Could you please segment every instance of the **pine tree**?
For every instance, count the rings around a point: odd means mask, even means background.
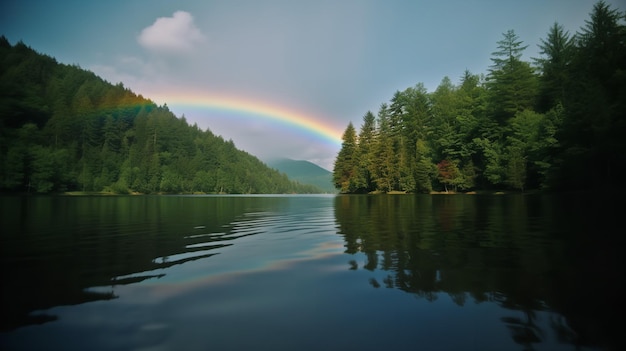
[[[356,131],[352,123],[350,121],[342,137],[342,145],[335,162],[333,173],[333,181],[336,189],[343,193],[355,192],[358,188],[356,178],[358,175],[358,166],[357,143]]]
[[[444,77],[434,93],[431,94],[432,106],[432,136],[435,159],[440,160],[448,158],[453,158],[458,159],[461,155],[463,134],[460,132],[457,117],[459,115],[458,106],[458,97],[457,90],[448,77]]]
[[[541,71],[540,82],[540,93],[538,105],[541,111],[546,111],[563,102],[565,98],[565,90],[569,74],[569,70],[573,56],[574,42],[572,37],[558,23],[554,23],[552,27],[550,28],[546,39],[541,39],[539,46],[542,57],[533,59]]]
[[[390,122],[388,104],[382,103],[378,112],[378,131],[374,151],[376,161],[372,165],[372,169],[371,173],[379,191],[385,192],[389,192],[395,189],[397,185],[399,176],[398,170],[399,166],[398,154],[394,147],[394,139]]]
[[[376,136],[376,132],[375,117],[370,110],[363,116],[363,121],[358,138],[358,149],[357,153],[358,161],[358,171],[359,173],[357,186],[363,192],[370,192],[376,189],[376,187],[372,173],[372,169],[375,162],[374,148]]]
[[[534,107],[537,90],[537,82],[533,70],[529,64],[521,60],[522,53],[527,46],[522,46],[522,42],[512,29],[503,34],[504,38],[497,42],[499,50],[492,53],[493,57],[491,59],[493,63],[489,71],[488,80],[490,110],[493,117],[500,125],[504,125],[508,119],[512,117],[519,111]]]
[[[563,164],[558,178],[569,181],[562,186],[586,188],[620,183],[626,174],[626,166],[623,161],[626,150],[624,139],[626,132],[626,40],[626,28],[624,24],[624,14],[599,1],[594,6],[589,19],[576,37],[576,50],[571,69],[571,77],[568,81],[567,96],[565,107],[566,111],[562,129],[559,138],[563,146]]]

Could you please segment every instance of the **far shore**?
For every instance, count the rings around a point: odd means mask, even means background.
[[[227,193],[184,192],[182,193],[166,193],[160,192],[148,194],[139,192],[119,193],[103,191],[67,191],[65,192],[43,193],[28,192],[28,193],[23,192],[19,193],[10,192],[6,193],[0,193],[0,195],[30,195],[74,196],[137,196],[148,195],[152,196],[157,195],[196,195],[200,196],[209,195],[277,195],[275,194],[265,194],[257,193],[253,194]],[[479,190],[466,192],[454,191],[431,191],[427,195],[496,195],[519,194],[523,194],[527,195],[531,194],[544,193],[544,191],[538,190],[532,190],[523,192],[511,190],[507,191],[497,190]],[[396,191],[384,192],[376,191],[365,194],[335,193],[318,193],[326,195],[415,195],[416,193],[401,191]],[[314,194],[305,194],[308,195],[316,195]]]

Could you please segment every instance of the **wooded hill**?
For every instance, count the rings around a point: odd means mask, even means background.
[[[104,191],[118,193],[294,193],[321,193],[316,187],[291,181],[286,175],[268,167],[252,155],[237,149],[232,141],[187,123],[184,116],[177,118],[166,105],[160,106],[126,88],[122,84],[112,85],[92,73],[77,66],[58,63],[54,58],[39,53],[21,42],[11,45],[3,35],[0,39],[0,192],[23,192]]]
[[[446,76],[431,94],[420,84],[395,93],[389,102],[381,104],[376,117],[372,112],[366,112],[359,132],[350,123],[344,132],[342,147],[336,158],[333,179],[336,188],[345,193],[388,192],[394,191],[424,193],[432,191],[498,189],[554,189],[567,190],[598,189],[605,191],[621,187],[621,182],[626,176],[626,31],[624,14],[600,1],[594,5],[589,18],[579,32],[570,35],[556,22],[540,42],[540,57],[529,62],[521,59],[526,46],[513,30],[508,30],[496,44],[487,75],[476,75],[466,70],[457,86]]]
[[[303,184],[310,184],[317,187],[326,193],[336,193],[332,180],[332,172],[329,171],[311,162],[302,160],[283,159],[267,160],[267,164],[271,167],[285,174],[291,179],[299,182]]]

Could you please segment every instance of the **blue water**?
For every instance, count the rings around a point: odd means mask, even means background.
[[[8,310],[0,337],[2,350],[415,350],[583,350],[608,349],[617,344],[608,319],[615,302],[598,290],[594,282],[606,280],[603,274],[620,274],[620,269],[593,266],[597,257],[585,236],[590,220],[572,224],[570,211],[556,198],[537,196],[482,197],[466,195],[444,196],[290,196],[32,197],[1,197],[2,221],[3,310]],[[590,254],[571,258],[572,254],[582,249]],[[614,260],[610,252],[604,251],[607,259]],[[573,309],[573,301],[583,301]]]

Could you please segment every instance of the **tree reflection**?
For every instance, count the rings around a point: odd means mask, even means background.
[[[56,316],[43,313],[31,314],[57,306],[79,304],[87,302],[117,298],[112,292],[95,292],[88,289],[95,287],[136,284],[148,279],[158,279],[165,274],[149,274],[192,261],[208,258],[218,253],[218,249],[231,245],[234,239],[255,234],[255,232],[239,232],[231,225],[235,220],[239,223],[250,220],[244,214],[259,207],[259,201],[270,202],[272,206],[284,206],[284,199],[276,198],[188,197],[122,197],[55,197],[0,197],[0,221],[2,228],[0,246],[3,271],[2,321],[0,331],[12,330],[26,325],[43,323],[56,320]]]
[[[531,310],[525,310],[524,313],[525,318],[511,317],[503,317],[502,320],[510,330],[514,341],[519,344],[524,346],[524,350],[533,350],[533,344],[540,343],[543,338],[543,331],[535,324],[535,312]]]
[[[586,199],[550,196],[511,195],[507,196],[435,195],[395,195],[357,196],[336,197],[335,209],[340,235],[344,236],[346,253],[362,256],[365,261],[362,267],[372,272],[379,270],[389,273],[382,283],[386,287],[401,290],[432,302],[442,293],[447,293],[455,304],[462,306],[470,299],[477,303],[491,301],[509,310],[522,312],[524,317],[505,317],[501,320],[511,332],[512,340],[529,350],[546,337],[536,322],[536,311],[553,311],[564,317],[548,324],[560,342],[581,346],[605,346],[621,339],[618,327],[607,321],[606,314],[622,319],[613,306],[623,298],[617,295],[624,291],[615,279],[623,279],[623,260],[617,249],[605,247],[616,239],[607,235],[597,236],[595,228],[618,223],[602,210],[580,213]],[[368,283],[375,289],[382,285],[373,277]]]
[[[375,278],[370,278],[369,281],[370,285],[375,288],[380,288],[381,286]]]

